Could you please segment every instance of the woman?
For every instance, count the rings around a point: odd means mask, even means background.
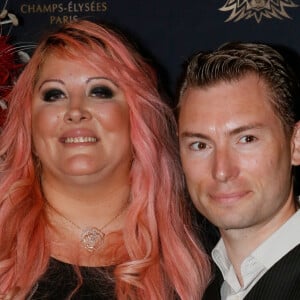
[[[151,68],[141,57],[121,36],[107,28],[87,21],[79,21],[65,25],[60,30],[48,36],[40,43],[27,66],[19,78],[11,95],[8,120],[0,139],[2,161],[0,165],[0,290],[2,294],[15,299],[67,299],[114,299],[200,299],[210,274],[208,259],[189,230],[189,220],[184,206],[183,183],[174,137],[174,122],[172,113],[161,100],[157,91],[155,74]]]

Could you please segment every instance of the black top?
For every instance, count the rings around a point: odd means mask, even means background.
[[[73,265],[62,262],[50,257],[48,268],[44,275],[40,278],[30,294],[25,300],[37,300],[41,299],[54,300],[72,299],[73,300],[77,299],[102,300],[110,300],[117,299],[115,293],[115,286],[113,274],[114,266],[106,267],[79,267],[83,280],[82,284],[76,291],[76,287],[78,284],[78,277]]]

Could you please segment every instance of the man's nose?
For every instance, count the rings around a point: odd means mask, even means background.
[[[221,149],[217,149],[214,155],[213,168],[212,167],[213,178],[218,181],[222,182],[226,182],[232,179],[237,177],[239,173],[238,163],[237,162],[236,155],[231,150],[226,147],[222,147]]]

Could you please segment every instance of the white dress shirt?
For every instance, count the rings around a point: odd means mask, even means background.
[[[266,240],[243,261],[241,265],[241,273],[244,285],[242,287],[238,280],[232,265],[228,258],[223,240],[221,239],[212,251],[212,258],[219,268],[223,276],[224,280],[221,289],[221,300],[236,300],[243,299],[250,290],[267,271],[278,261],[291,250],[300,243],[300,209],[294,215]]]

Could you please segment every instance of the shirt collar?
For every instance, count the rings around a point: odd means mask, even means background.
[[[244,260],[241,266],[241,272],[243,277],[244,287],[242,288],[246,288],[251,285],[255,281],[257,277],[270,268],[280,259],[297,245],[300,244],[300,236],[295,228],[300,228],[300,209],[275,232]],[[212,258],[219,268],[225,281],[230,285],[232,289],[236,291],[241,288],[238,281],[231,263],[227,255],[226,249],[222,238],[220,240],[212,251]]]
[[[298,230],[295,230],[295,228],[300,228],[300,209],[295,214],[290,217],[285,223],[266,240],[257,248],[255,249],[251,255],[253,257],[264,264],[268,268],[269,268],[291,250],[300,243],[300,236]]]

